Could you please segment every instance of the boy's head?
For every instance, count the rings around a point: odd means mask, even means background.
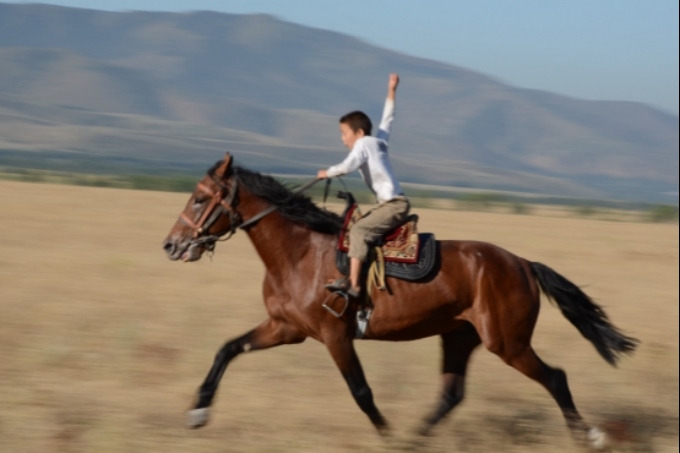
[[[370,118],[364,113],[360,111],[353,111],[341,117],[339,121],[342,141],[345,146],[351,150],[358,139],[364,136],[371,136],[372,124]]]

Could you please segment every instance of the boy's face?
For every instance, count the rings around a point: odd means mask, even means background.
[[[352,150],[356,141],[360,138],[364,137],[364,131],[361,129],[354,131],[349,125],[344,123],[340,123],[339,128],[340,126],[341,138],[343,143],[348,149]]]

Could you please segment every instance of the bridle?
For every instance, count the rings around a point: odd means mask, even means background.
[[[201,182],[196,186],[198,190],[208,196],[210,200],[205,210],[197,222],[195,222],[183,212],[180,215],[180,219],[191,228],[193,232],[191,241],[192,245],[204,245],[208,251],[213,251],[215,246],[215,242],[219,240],[223,241],[229,239],[244,223],[239,223],[241,219],[240,215],[235,211],[236,203],[236,199],[239,183],[236,171],[230,181],[230,187],[224,184],[211,176],[213,182],[218,188],[217,192]],[[229,229],[218,234],[206,235],[206,233],[213,225],[226,211],[229,218]],[[226,237],[222,238],[226,233]]]
[[[210,202],[199,219],[196,223],[182,211],[179,218],[193,230],[192,238],[189,245],[203,245],[207,251],[213,252],[217,241],[226,241],[239,229],[244,229],[254,224],[264,217],[278,208],[274,204],[242,223],[241,215],[235,211],[238,203],[237,195],[239,184],[237,169],[234,167],[232,176],[227,185],[210,175],[213,182],[218,188],[217,192],[201,182],[196,185],[198,190],[210,197]],[[225,212],[229,217],[229,229],[215,234],[206,234],[214,224]],[[294,192],[295,195],[305,191],[320,180],[314,179],[304,185]],[[231,164],[231,156],[227,153],[225,160],[227,161],[224,173],[228,170]],[[330,179],[327,183],[324,201],[327,195]]]

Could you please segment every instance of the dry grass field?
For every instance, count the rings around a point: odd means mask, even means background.
[[[392,424],[397,441],[383,442],[357,407],[323,346],[313,341],[240,356],[226,371],[208,427],[195,431],[184,429],[184,415],[218,348],[226,340],[248,330],[266,316],[259,294],[263,267],[243,232],[217,247],[216,257],[189,264],[168,261],[160,245],[187,199],[184,194],[88,188],[0,181],[0,453],[270,452],[387,452],[413,438],[411,432],[435,403],[439,389],[439,346],[436,338],[407,343],[359,342],[357,346],[378,406]],[[419,209],[421,229],[448,238],[488,240],[531,260],[544,262],[577,283],[605,307],[616,325],[643,342],[634,356],[623,360],[617,370],[608,366],[559,312],[544,300],[533,345],[545,361],[567,370],[575,400],[586,420],[607,430],[619,452],[659,453],[678,452],[678,225],[616,222],[541,215],[520,215]],[[472,358],[466,400],[416,452],[576,452],[556,405],[544,390],[481,348]]]

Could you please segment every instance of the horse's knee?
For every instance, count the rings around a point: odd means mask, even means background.
[[[388,427],[387,423],[374,404],[372,392],[368,386],[361,386],[360,388],[352,389],[352,395],[360,409],[366,414],[374,425],[382,435],[386,434]]]
[[[367,386],[360,386],[362,387],[352,389],[352,395],[359,407],[365,412],[371,412],[374,408],[374,404],[373,397],[371,389]]]
[[[215,361],[220,362],[225,360],[228,361],[232,359],[244,351],[244,347],[240,342],[235,340],[228,343],[218,351],[215,357]]]

